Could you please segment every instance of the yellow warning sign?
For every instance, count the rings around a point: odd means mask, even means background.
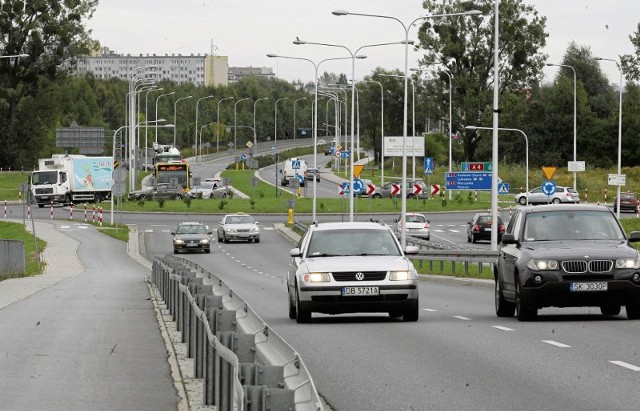
[[[359,178],[359,176],[361,173],[364,167],[364,165],[360,164],[361,165],[355,164],[353,166],[354,172],[354,176],[355,178]]]
[[[544,167],[541,167],[543,172],[545,176],[548,180],[552,179],[557,167],[546,166],[542,166]]]

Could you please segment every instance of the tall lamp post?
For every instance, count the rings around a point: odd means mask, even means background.
[[[258,102],[264,100],[268,100],[268,97],[258,98],[254,103],[253,118],[254,143],[254,150],[253,148],[254,157],[257,152],[257,140],[256,113],[256,106]]]
[[[243,98],[241,99],[236,101],[234,105],[234,153],[237,147],[237,105],[241,102],[246,100],[250,100],[250,98]]]
[[[405,45],[404,68],[404,80],[403,135],[402,177],[401,217],[401,221],[406,222],[406,199],[407,195],[406,176],[406,151],[408,108],[407,102],[408,96],[408,60],[409,30],[417,21],[443,17],[479,15],[483,13],[478,10],[474,10],[458,13],[423,16],[413,20],[410,24],[406,25],[399,19],[395,17],[383,15],[355,13],[342,10],[337,10],[332,12],[335,16],[344,16],[349,15],[390,19],[396,21],[403,27],[405,36],[404,45]],[[406,248],[406,224],[402,224],[401,237],[401,247]]]
[[[198,121],[199,103],[204,100],[209,99],[214,97],[214,95],[208,95],[210,96],[203,97],[197,100],[196,107],[195,129],[195,134],[194,138],[195,144],[195,155],[197,158],[198,154]]]
[[[366,83],[376,83],[380,87],[381,91],[381,158],[380,156],[381,164],[381,185],[384,185],[384,91],[382,83],[374,80],[361,80],[361,82]]]
[[[192,98],[192,95],[188,95],[190,96],[181,97],[177,99],[174,103],[174,126],[175,124],[174,131],[174,135],[173,144],[174,148],[176,146],[177,130],[177,104],[179,101],[187,99]]]
[[[219,152],[219,148],[220,130],[220,105],[223,101],[232,99],[236,98],[231,96],[232,97],[226,97],[219,100],[217,104],[217,121],[216,132],[217,136],[216,141],[216,152]]]
[[[553,66],[569,68],[573,71],[573,104],[574,108],[573,119],[573,158],[574,164],[577,160],[577,144],[576,146],[577,138],[577,77],[575,68],[573,66],[562,64],[547,63],[546,66]],[[574,190],[577,190],[577,176],[575,170],[573,173],[573,178],[574,182],[573,186]]]
[[[295,100],[294,99],[293,110],[293,132],[294,130],[293,137],[294,141],[295,141],[297,133],[296,124],[296,105],[298,101],[302,100],[306,100],[306,97],[302,97]]]
[[[525,190],[528,194],[529,190],[529,147],[528,138],[526,134],[522,130],[513,128],[498,128],[499,131],[513,131],[521,133],[525,140],[525,180],[526,178],[525,186]],[[479,126],[467,125],[464,129],[473,130],[493,130],[493,127],[483,127]],[[524,198],[526,198],[526,205],[528,205],[528,195]]]
[[[321,63],[331,60],[341,60],[350,59],[350,57],[329,58],[322,60],[317,63],[309,59],[305,58],[279,55],[271,53],[266,56],[272,58],[280,58],[306,61],[312,64],[314,68],[314,112],[313,116],[314,120],[313,130],[314,148],[313,152],[314,162],[314,168],[317,168],[317,130],[318,126],[317,119],[318,91],[318,70]],[[313,182],[312,217],[312,221],[316,222],[317,190],[316,178]]]
[[[275,103],[274,112],[274,146],[277,146],[277,119],[278,107],[278,103],[279,101],[288,100],[288,97],[282,97],[284,98],[277,99]]]
[[[620,80],[619,89],[619,113],[618,136],[618,175],[621,176],[621,156],[622,134],[622,104],[623,82],[623,75],[621,67],[617,60],[599,57],[595,57],[595,60],[602,61],[610,61],[615,63],[619,71]],[[620,218],[620,203],[621,185],[617,183],[616,213],[618,218]]]
[[[155,117],[153,118],[157,119],[158,117],[158,103],[161,97],[175,94],[175,92],[176,91],[168,93],[162,94],[161,95],[157,97],[155,107]],[[156,122],[155,129],[155,142],[157,146],[158,140],[158,125]],[[148,159],[145,150],[145,164],[149,165],[148,164]],[[147,144],[147,143],[145,139],[145,148]],[[175,126],[175,122],[174,120],[174,124]]]

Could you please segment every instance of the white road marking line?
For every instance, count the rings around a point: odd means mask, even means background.
[[[470,321],[471,319],[467,317],[461,316],[454,316],[454,318],[455,318],[466,321]]]
[[[274,227],[262,227],[263,230],[268,231],[274,230]]]
[[[161,232],[164,233],[169,233],[172,231],[169,229],[162,229]]]
[[[425,309],[421,309],[424,311],[432,312],[436,312],[439,310],[431,309],[423,308]]]
[[[609,361],[610,363],[629,369],[633,371],[640,371],[640,367],[621,361]]]
[[[514,331],[514,329],[508,327],[502,326],[491,326],[494,328],[504,331]]]
[[[462,231],[458,230],[451,229],[448,231],[455,233],[459,233]]]
[[[434,229],[431,231],[438,233],[444,233],[445,231],[441,229]]]
[[[151,229],[145,229],[144,232],[148,233],[152,233],[155,231]]]
[[[61,228],[64,229],[68,229],[71,227],[67,225],[62,225]]]
[[[555,341],[551,340],[543,340],[543,342],[548,344],[553,345],[560,348],[571,348],[571,346]]]
[[[81,225],[77,228],[82,229],[86,229],[89,227],[86,225]]]

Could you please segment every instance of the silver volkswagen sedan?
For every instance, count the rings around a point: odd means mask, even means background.
[[[407,258],[394,234],[386,224],[375,222],[343,222],[315,224],[311,226],[294,249],[290,251],[291,259],[287,278],[289,309],[289,317],[300,323],[310,322],[313,312],[332,314],[363,312],[386,312],[392,317],[401,317],[405,321],[417,321],[419,314],[417,274],[412,262]],[[405,254],[417,254],[417,247],[408,246]]]

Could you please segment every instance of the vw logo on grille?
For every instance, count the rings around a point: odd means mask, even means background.
[[[357,274],[356,272],[355,278],[356,280],[361,281],[364,279],[364,274],[362,272],[358,272]]]

